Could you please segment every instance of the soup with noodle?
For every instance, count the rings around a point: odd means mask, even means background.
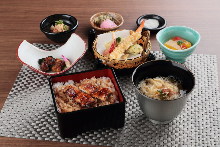
[[[160,100],[170,100],[177,99],[183,92],[182,88],[181,90],[181,85],[179,81],[176,80],[172,77],[158,77],[154,78],[147,78],[143,80],[139,83],[138,87],[141,93],[147,96],[148,97]]]

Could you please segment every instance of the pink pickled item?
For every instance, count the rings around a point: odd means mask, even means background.
[[[114,22],[109,19],[107,19],[100,24],[100,28],[113,28],[118,26],[114,23]]]
[[[67,68],[71,66],[71,64],[69,60],[63,55],[62,56],[62,57],[65,63]]]

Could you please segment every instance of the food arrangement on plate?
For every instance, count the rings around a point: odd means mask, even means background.
[[[137,26],[139,26],[143,20],[144,22],[145,20],[144,27],[143,29],[145,30],[148,30],[152,32],[157,32],[162,29],[166,27],[166,20],[162,17],[158,15],[152,14],[145,14],[147,15],[143,15],[138,18],[136,22]]]
[[[51,50],[49,51],[40,49],[29,43],[25,40],[22,42],[18,48],[17,52],[17,56],[20,61],[34,71],[41,74],[50,76],[57,75],[63,73],[67,71],[76,64],[79,59],[85,54],[86,50],[85,42],[77,35],[76,34],[72,34],[66,43],[55,50]]]
[[[169,122],[179,115],[185,104],[188,96],[192,90],[195,84],[195,79],[193,75],[184,65],[180,64],[185,62],[186,58],[194,51],[200,40],[200,34],[192,29],[187,27],[175,26],[166,28],[166,20],[160,16],[153,14],[140,16],[136,22],[138,27],[135,31],[126,29],[117,30],[124,22],[123,18],[120,14],[112,12],[101,12],[93,15],[89,20],[93,28],[100,31],[109,31],[104,33],[99,33],[94,40],[92,48],[95,59],[105,65],[105,69],[88,71],[64,75],[60,75],[74,67],[77,61],[81,59],[86,51],[86,46],[84,41],[78,35],[74,33],[78,26],[78,22],[76,18],[67,14],[58,14],[52,15],[44,19],[40,24],[41,31],[50,39],[56,42],[61,42],[65,43],[55,50],[43,50],[38,48],[24,40],[18,48],[17,55],[20,61],[34,71],[43,75],[52,76],[49,80],[50,88],[57,117],[60,133],[63,138],[71,138],[85,131],[104,128],[118,128],[124,126],[125,118],[125,100],[117,81],[114,70],[120,70],[129,69],[134,70],[132,78],[138,101],[142,111],[152,122],[165,124]],[[172,61],[164,60],[149,61],[149,57],[151,53],[150,32],[159,31],[156,36],[158,42],[162,51],[168,59],[180,62],[178,63]]]
[[[187,41],[184,39],[180,37],[177,36],[172,38],[163,44],[165,45],[165,46],[170,49],[177,50],[182,50],[190,48],[192,45],[189,41]]]
[[[116,19],[115,21],[115,19],[112,15],[111,17],[111,14],[102,14],[94,18],[94,24],[101,28],[113,28],[118,26],[115,24]]]
[[[105,33],[98,36],[94,42],[93,49],[95,57],[96,58],[106,65],[112,67],[116,69],[133,68],[145,62],[151,50],[150,35],[149,31],[142,32],[142,28],[144,27],[144,22],[143,22],[136,31],[128,30],[120,30],[112,32]]]
[[[103,31],[111,31],[117,29],[122,25],[124,21],[123,17],[119,14],[114,12],[99,12],[101,13],[97,13],[93,15],[90,19],[90,23],[94,29],[95,28],[96,30]]]

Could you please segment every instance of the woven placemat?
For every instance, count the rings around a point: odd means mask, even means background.
[[[114,146],[187,146],[220,146],[220,131],[219,100],[220,96],[218,90],[217,58],[213,55],[201,55],[193,54],[187,59],[186,66],[195,74],[196,82],[195,88],[190,95],[185,108],[179,116],[172,122],[166,125],[157,125],[153,124],[145,118],[138,105],[130,76],[118,77],[119,82],[123,93],[127,101],[126,108],[126,122],[124,127],[118,130],[112,129],[102,129],[95,131],[90,131],[77,136],[76,138],[70,139],[63,139],[59,136],[59,132],[57,122],[47,79],[48,77],[35,73],[25,66],[22,67],[5,103],[0,114],[0,136],[54,141],[87,144]],[[76,72],[86,70],[94,69],[94,60],[88,52],[68,73]],[[52,48],[54,49],[59,46],[45,44],[33,44],[44,49]],[[156,56],[157,59],[165,59],[161,52],[153,52]]]

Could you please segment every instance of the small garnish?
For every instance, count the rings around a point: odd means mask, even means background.
[[[44,60],[46,58],[43,58],[38,60],[38,64],[41,64]]]
[[[94,23],[98,25],[99,27],[100,25],[103,21],[104,21],[108,19],[112,21],[113,23],[115,21],[113,17],[109,14],[103,14],[99,16],[94,18]]]
[[[64,61],[67,68],[69,68],[71,65],[70,61],[64,56],[62,54],[62,57]]]
[[[161,99],[166,99],[168,97],[169,93],[170,92],[165,92],[164,89],[161,89],[157,90],[159,93]]]
[[[62,24],[63,24],[63,20],[57,20],[59,21],[55,21],[55,25]]]
[[[184,42],[182,40],[178,40],[180,41],[177,41],[177,43],[180,47]]]
[[[117,37],[116,39],[116,43],[119,44],[121,41],[121,37]]]
[[[174,41],[183,40],[181,37],[175,36],[177,37],[173,37],[172,40]]]

